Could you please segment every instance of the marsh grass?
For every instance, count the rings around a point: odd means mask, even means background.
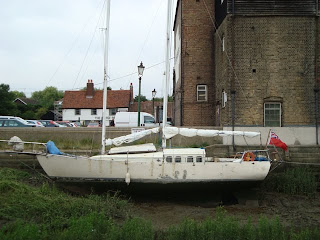
[[[265,217],[261,217],[258,223],[254,224],[250,219],[246,224],[241,224],[235,218],[228,216],[223,208],[218,208],[217,213],[215,218],[208,218],[202,222],[198,222],[191,219],[187,219],[177,226],[170,227],[167,231],[158,234],[158,239],[177,240],[177,239],[186,240],[202,240],[213,239],[222,240],[226,239],[231,240],[240,240],[245,239],[259,240],[261,239],[268,240],[305,239],[319,239],[320,235],[319,229],[315,229],[311,230],[309,229],[298,232],[292,231],[294,230],[289,231],[281,224],[278,218],[276,218],[269,220]]]
[[[290,168],[281,173],[278,173],[268,179],[264,183],[264,188],[270,191],[275,191],[292,195],[302,195],[310,197],[314,197],[316,193],[317,189],[317,180],[315,174],[310,167],[293,167],[295,168]]]
[[[171,226],[169,229],[155,232],[150,221],[139,218],[130,218],[130,205],[127,200],[122,200],[117,194],[112,196],[108,194],[103,195],[73,196],[66,193],[38,178],[42,183],[38,187],[28,184],[33,175],[23,171],[5,168],[0,168],[0,239],[8,240],[17,239],[58,239],[67,240],[71,239],[88,240],[99,239],[124,240],[128,239],[133,240],[166,239],[170,240],[217,239],[226,239],[230,240],[243,239],[267,239],[293,239],[297,240],[308,239],[320,239],[320,229],[304,229],[297,231],[283,226],[278,218],[270,219],[261,216],[258,222],[252,222],[249,217],[248,223],[241,223],[235,218],[228,215],[224,208],[217,208],[215,217],[199,222],[191,219],[187,219],[177,226]]]

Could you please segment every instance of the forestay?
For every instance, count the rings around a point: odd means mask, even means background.
[[[169,139],[173,137],[178,134],[182,135],[183,136],[190,137],[199,136],[206,137],[223,136],[221,137],[230,136],[240,136],[251,137],[255,137],[260,135],[260,132],[254,132],[234,131],[226,131],[214,130],[200,129],[184,128],[170,127],[166,127],[163,129],[163,133],[166,139]]]

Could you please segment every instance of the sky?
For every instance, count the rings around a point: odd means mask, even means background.
[[[0,67],[1,77],[0,83],[9,84],[11,91],[23,91],[29,98],[34,91],[40,91],[49,86],[53,86],[60,90],[78,90],[86,87],[87,79],[92,79],[96,88],[102,89],[103,83],[103,70],[104,34],[106,10],[105,11],[106,0],[27,0],[12,0],[8,1],[2,1],[0,11]],[[167,6],[167,0],[111,0],[109,42],[109,62],[108,67],[109,85],[113,90],[124,89],[129,89],[130,83],[133,83],[134,95],[138,95],[138,80],[137,67],[142,60],[145,69],[141,83],[141,93],[151,100],[151,93],[154,88],[157,92],[156,97],[162,97],[162,84],[164,77],[165,65]],[[172,14],[174,15],[176,0],[173,0]],[[172,58],[171,69],[174,62]]]

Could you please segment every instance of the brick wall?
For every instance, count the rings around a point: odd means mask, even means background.
[[[215,100],[214,77],[214,27],[203,1],[188,0],[179,1],[182,12],[182,19],[176,18],[176,30],[179,23],[181,27],[181,72],[177,81],[175,95],[175,107],[176,111],[175,120],[175,125],[194,126],[215,126]],[[208,91],[208,100],[205,102],[197,102],[197,84],[202,84],[207,85]],[[210,14],[214,15],[214,0],[206,1]],[[178,117],[182,114],[182,122]]]
[[[228,101],[225,108],[220,111],[221,125],[231,125],[231,88],[235,89],[235,125],[264,125],[264,102],[268,100],[282,101],[282,126],[305,125],[314,124],[314,108],[315,56],[319,59],[316,46],[316,19],[312,17],[291,17],[287,16],[269,17],[234,17],[228,16],[221,25],[215,35],[216,47],[216,93],[218,102],[223,88],[228,94]],[[219,39],[224,37],[226,51],[222,52],[222,45]]]

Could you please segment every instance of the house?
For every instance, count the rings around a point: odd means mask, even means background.
[[[94,84],[92,80],[88,80],[87,87],[85,90],[75,91],[65,91],[64,99],[62,105],[62,109],[63,121],[79,121],[87,125],[90,121],[94,121],[101,122],[102,118],[103,100],[103,90],[94,90]],[[133,101],[133,87],[131,83],[130,90],[107,90],[107,99],[106,126],[110,126],[111,121],[114,119],[116,112],[121,111],[128,111],[130,106]]]
[[[62,117],[61,113],[57,112],[59,111],[52,110],[47,111],[44,115],[43,115],[39,118],[42,120],[53,120],[62,119]]]
[[[174,121],[177,126],[199,126],[204,125],[209,126],[236,127],[274,127],[317,126],[319,107],[320,40],[319,21],[319,1],[309,0],[264,0],[210,0],[206,1],[196,0],[178,0],[177,4],[174,27],[174,52],[175,58],[174,89]]]
[[[14,101],[14,103],[16,103],[18,105],[25,105],[23,106],[30,105],[37,105],[39,104],[38,101],[34,100],[35,99],[21,97],[20,98],[16,98]]]

